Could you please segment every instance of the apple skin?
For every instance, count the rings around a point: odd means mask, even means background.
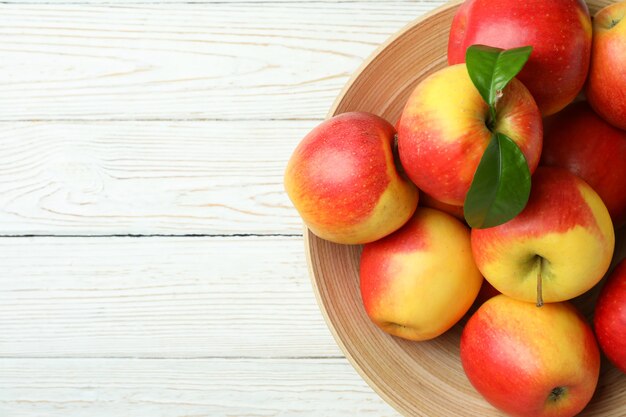
[[[530,303],[515,300],[504,295],[498,295],[485,302],[469,320],[461,334],[460,353],[463,368],[472,385],[490,404],[509,415],[519,417],[571,417],[579,413],[590,401],[596,388],[600,370],[600,353],[591,328],[575,308],[568,302],[547,304],[540,308]],[[563,389],[558,396],[550,394],[559,390]]]
[[[489,117],[489,108],[471,81],[464,63],[439,70],[420,82],[407,101],[398,124],[398,150],[403,168],[411,180],[423,191],[435,199],[454,206],[462,206],[481,158],[492,136],[486,122]],[[526,157],[531,173],[537,167],[541,153],[543,129],[541,115],[530,93],[518,80],[514,79],[503,91],[503,96],[498,103],[498,117],[493,130],[506,134],[518,145]]]
[[[539,167],[532,179],[533,183],[528,204],[520,214],[507,223],[487,229],[473,229],[471,237],[473,254],[479,268],[486,279],[500,292],[518,300],[533,302],[538,300],[538,276],[542,276],[542,289],[543,301],[550,303],[571,299],[585,292],[598,283],[609,268],[615,245],[615,234],[609,213],[597,193],[584,181],[570,172],[560,168]]]
[[[299,144],[289,160],[284,177],[285,190],[308,228],[317,236],[336,243],[347,244],[362,244],[382,238],[396,230],[409,220],[417,207],[419,195],[417,189],[410,181],[399,174],[396,168],[393,149],[395,130],[387,121],[375,115],[362,112],[352,112],[339,115],[325,121],[311,131]]]
[[[595,307],[594,318],[594,326],[598,342],[602,350],[610,361],[619,369],[626,374],[626,259],[621,261],[616,268],[611,274],[603,287]]]
[[[622,1],[605,7],[596,14],[593,25],[593,42],[591,56],[591,63],[586,90],[587,97],[591,105],[599,115],[616,127],[626,130],[626,2]]]
[[[450,65],[465,62],[466,49],[473,44],[480,44],[507,49],[529,45],[534,48],[529,60],[517,77],[531,92],[544,116],[556,113],[574,100],[584,85],[588,72],[591,52],[592,36],[592,27],[588,8],[583,0],[561,0],[557,1],[535,0],[466,0],[460,7],[453,20],[450,33],[448,48],[448,61]]]
[[[470,307],[479,291],[483,279],[472,258],[469,229],[458,220],[450,215],[433,209],[419,207],[410,221],[399,230],[383,239],[365,245],[360,259],[360,288],[364,307],[371,320],[385,332],[409,340],[420,341],[432,339],[442,334],[459,321]],[[451,262],[450,254],[454,254],[454,262]]]
[[[582,178],[598,193],[607,207],[616,228],[626,224],[626,131],[615,128],[596,114],[586,102],[579,102],[569,106],[561,112],[547,119],[544,124],[544,143],[540,165],[562,167]]]

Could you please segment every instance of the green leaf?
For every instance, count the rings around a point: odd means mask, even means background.
[[[494,133],[482,157],[465,200],[464,209],[465,219],[472,228],[487,228],[502,224],[510,220],[519,214],[527,204],[531,187],[531,175],[524,155],[515,142],[507,136],[501,133]]]
[[[521,70],[529,58],[532,51],[532,47],[528,46],[506,50],[482,45],[471,45],[466,52],[466,63],[469,76],[483,98],[491,107],[495,107],[496,102],[499,96],[506,86]]]

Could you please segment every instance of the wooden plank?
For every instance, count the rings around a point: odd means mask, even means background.
[[[338,3],[338,0],[317,0],[313,1],[303,0],[134,0],[130,1],[120,0],[3,0],[2,3],[9,4],[35,4],[40,5],[44,4],[65,5],[112,5],[121,4],[126,5],[147,4],[151,5],[155,4],[159,5],[168,4],[188,5],[189,4],[220,4],[227,3],[232,4],[267,3],[289,3],[293,4],[304,3]],[[429,3],[440,4],[441,0],[392,0],[397,3],[422,3],[427,4]],[[356,3],[379,2],[379,0],[340,0],[341,3]]]
[[[89,119],[94,120],[213,119],[321,119],[352,72],[391,34],[403,27],[406,23],[443,2],[432,1],[424,2],[401,1],[367,2],[340,3],[310,2],[237,4],[233,3],[128,5],[25,5],[3,4],[0,8],[0,35],[3,40],[0,52],[0,120],[46,120]]]
[[[252,238],[2,238],[0,242],[0,357],[124,357],[165,358],[250,357],[274,358],[342,356],[323,320],[310,284],[301,238]]]
[[[1,238],[0,244],[0,357],[64,357],[223,358],[279,358],[328,356],[337,357],[342,355],[325,324],[315,300],[309,279],[302,240],[298,237],[198,238],[41,238]],[[622,257],[626,256],[626,234],[621,232],[617,252]]]
[[[301,139],[318,122],[308,121],[280,121],[214,122],[189,122],[41,123],[29,122],[3,123],[0,135],[0,235],[29,234],[84,235],[103,234],[300,234],[302,230],[300,218],[283,190],[283,173],[291,153]]]
[[[271,416],[344,416],[381,417],[398,415],[371,390],[344,359],[286,360],[213,360],[62,359],[58,360],[24,359],[0,359],[0,414],[9,417],[26,417],[39,416],[54,417],[79,416],[100,417],[123,416],[213,417],[230,416],[264,417]]]

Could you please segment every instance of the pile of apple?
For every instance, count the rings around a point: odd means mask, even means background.
[[[426,77],[412,93],[395,128],[377,115],[361,112],[345,113],[329,119],[311,131],[294,151],[285,174],[285,189],[309,229],[319,237],[340,244],[364,244],[360,262],[360,286],[364,308],[373,322],[387,333],[417,342],[438,337],[457,323],[477,301],[481,303],[463,328],[460,350],[462,366],[471,384],[494,406],[512,416],[572,416],[580,413],[590,400],[598,384],[601,350],[616,367],[626,373],[626,259],[610,274],[597,301],[592,327],[568,300],[590,291],[607,274],[613,257],[616,228],[626,225],[626,2],[616,3],[598,12],[593,21],[583,0],[467,0],[459,9],[452,23],[448,49],[449,66]],[[506,79],[507,66],[520,65],[521,72]],[[470,50],[478,56],[470,65]]]

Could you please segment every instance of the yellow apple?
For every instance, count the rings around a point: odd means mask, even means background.
[[[432,209],[419,207],[410,221],[399,230],[383,239],[364,245],[360,265],[360,285],[363,302],[367,313],[373,322],[386,332],[406,339],[418,341],[435,338],[451,328],[471,306],[480,289],[483,279],[472,258],[469,229],[451,215]]]
[[[530,198],[526,207],[517,217],[508,222],[496,227],[472,230],[472,249],[477,265],[487,280],[500,292],[514,298],[529,302],[556,302],[571,299],[587,291],[597,283],[607,271],[612,258],[615,241],[614,230],[608,210],[596,192],[583,180],[565,169],[540,167],[534,175]]]

